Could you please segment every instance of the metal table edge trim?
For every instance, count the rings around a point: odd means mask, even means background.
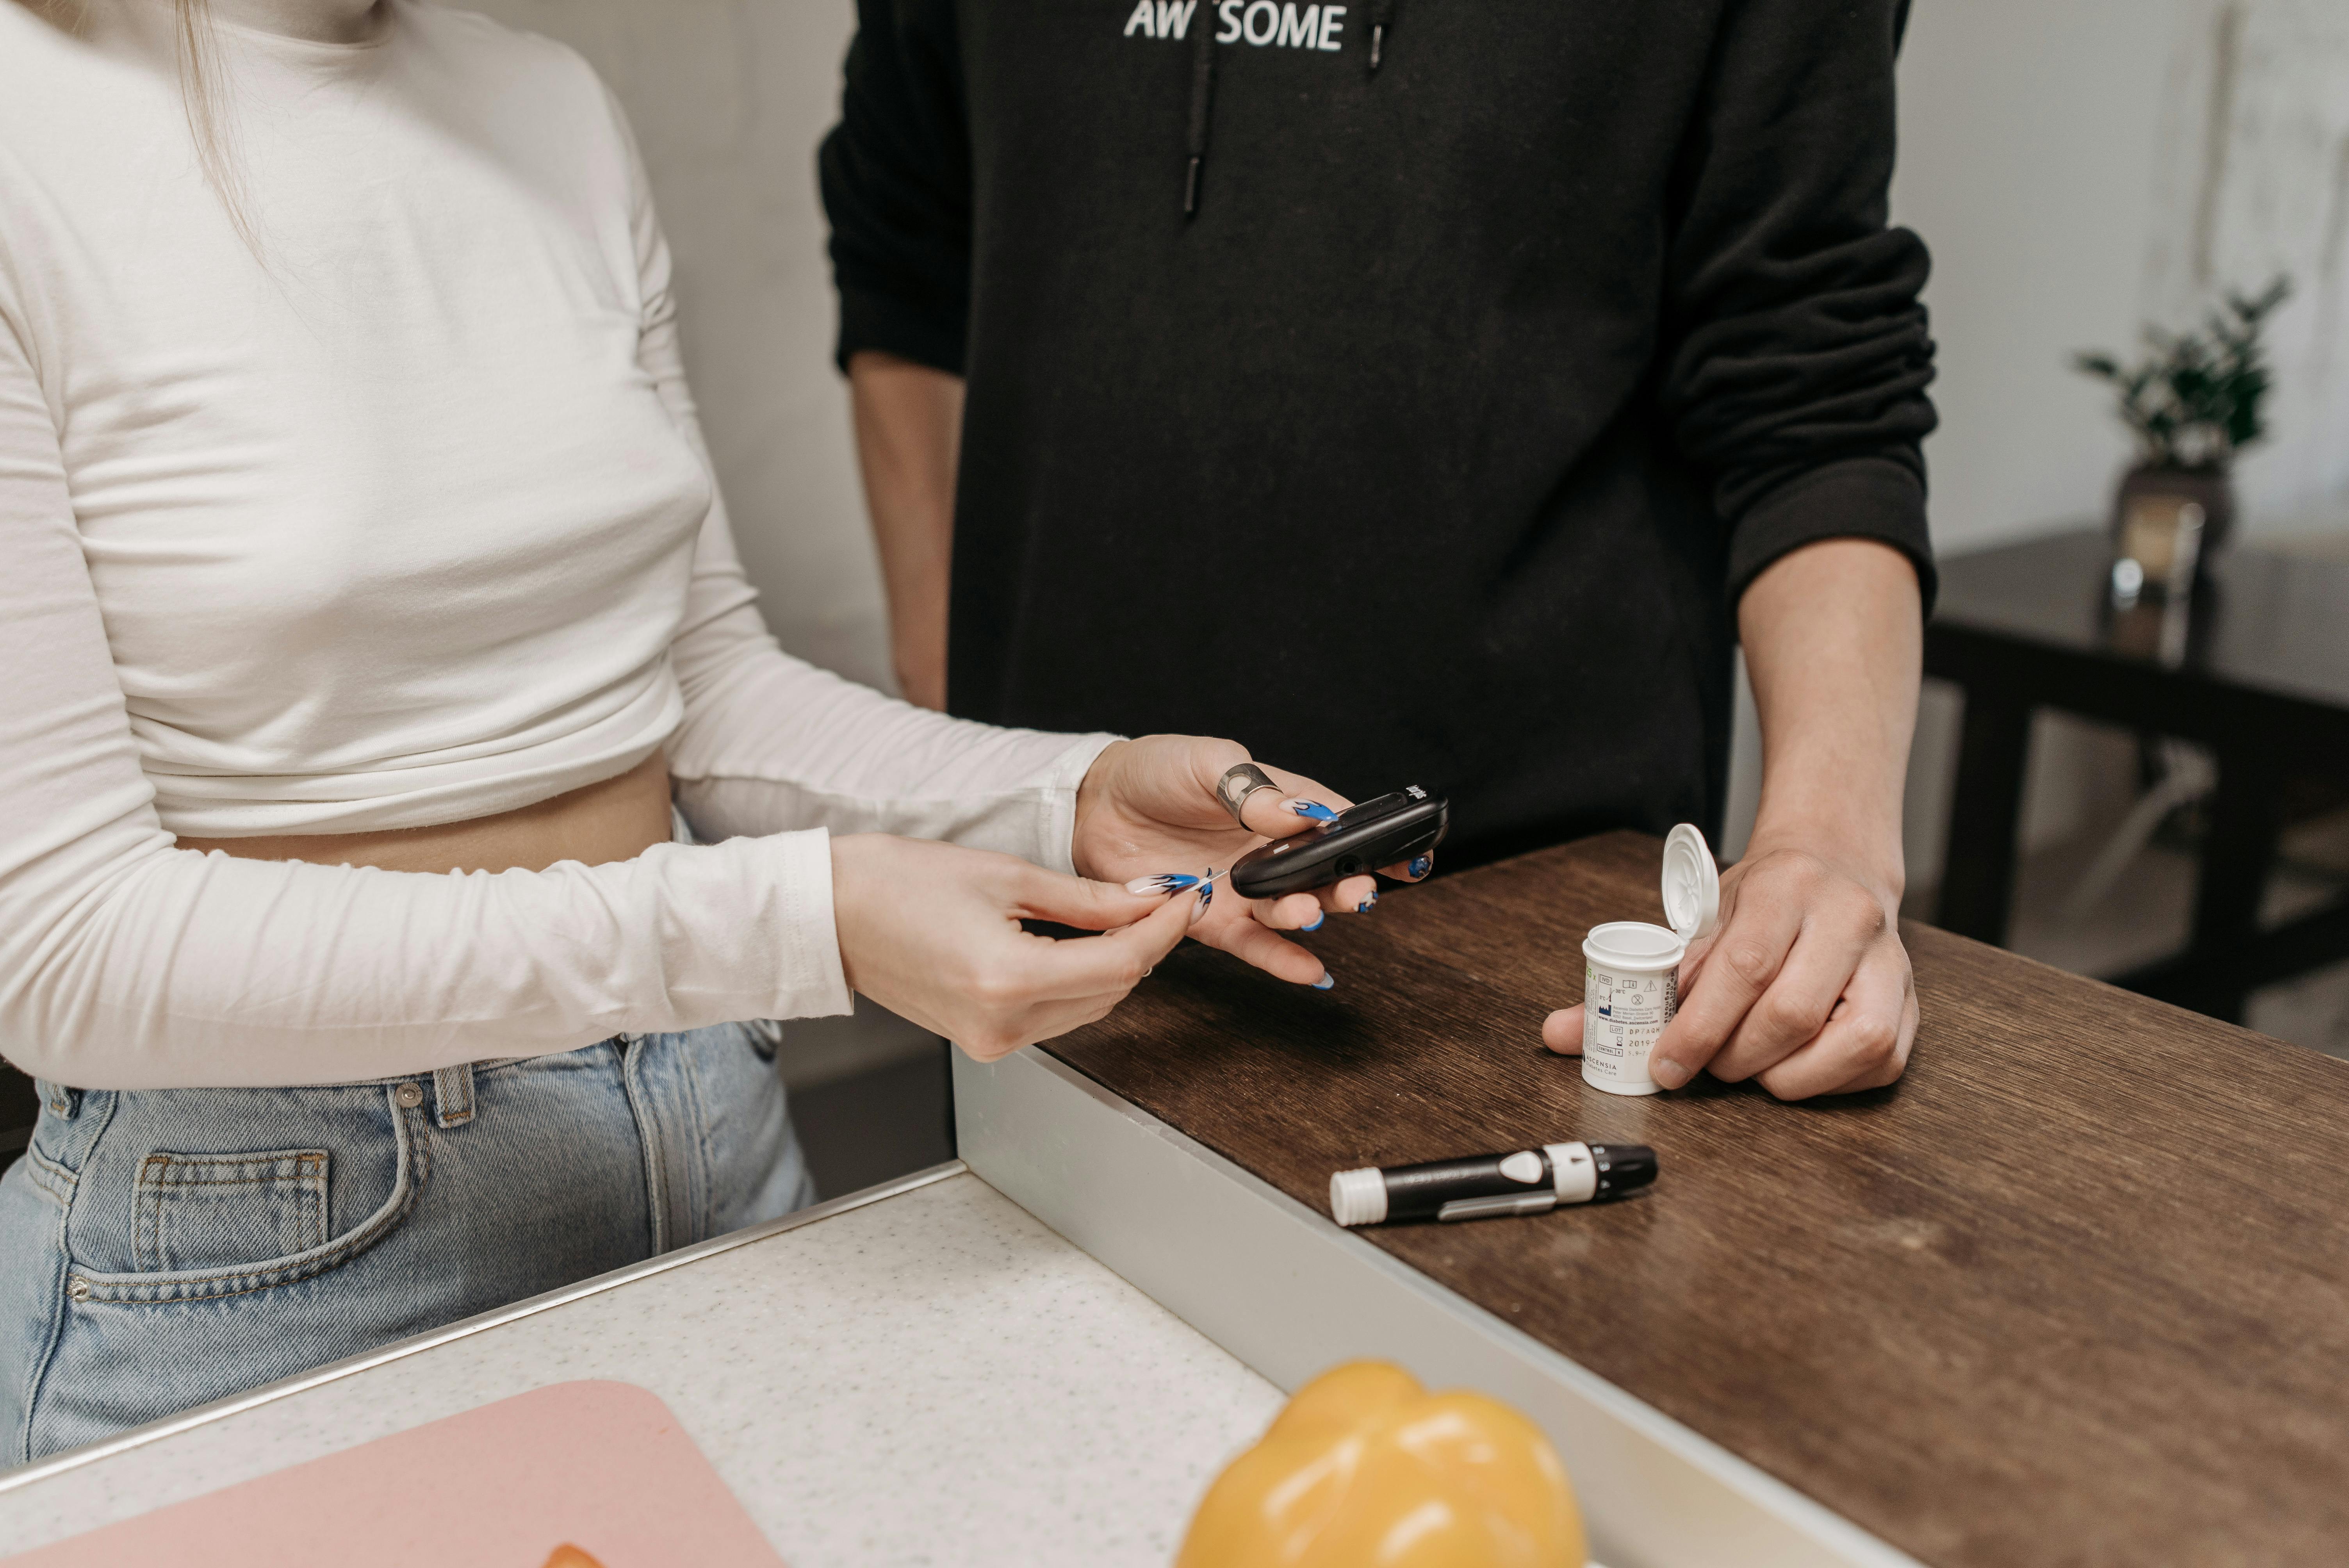
[[[965,1162],[955,1160],[750,1227],[475,1315],[126,1431],[115,1437],[11,1470],[0,1471],[0,1493],[5,1493],[345,1377],[639,1281],[968,1172]]]

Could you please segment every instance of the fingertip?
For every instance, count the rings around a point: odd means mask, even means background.
[[[1229,953],[1275,978],[1301,985],[1309,985],[1314,977],[1325,970],[1310,953],[1252,919],[1235,919],[1216,929],[1197,933],[1199,941]]]
[[[1278,930],[1312,930],[1325,916],[1318,900],[1311,894],[1299,892],[1276,898],[1263,912],[1262,923]]]
[[[1040,867],[1021,865],[1013,884],[1017,913],[1024,918],[1046,921],[1090,931],[1113,931],[1143,921],[1164,904],[1164,892],[1139,893],[1123,885],[1053,872]]]
[[[1545,1018],[1541,1030],[1543,1043],[1547,1048],[1557,1054],[1579,1056],[1582,1050],[1583,1008],[1578,1006],[1554,1011]]]
[[[1183,941],[1205,910],[1196,894],[1178,894],[1165,900],[1161,908],[1154,911],[1140,923],[1152,928],[1149,944],[1163,953],[1170,952]]]

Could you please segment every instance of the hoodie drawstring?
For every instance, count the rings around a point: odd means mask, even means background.
[[[1216,56],[1215,0],[1195,0],[1188,20],[1192,47],[1192,88],[1187,132],[1183,210],[1186,222],[1195,216],[1199,207],[1212,115]],[[1375,75],[1382,63],[1386,36],[1392,28],[1398,0],[1371,0],[1368,72]]]
[[[1184,211],[1186,221],[1196,214],[1203,178],[1212,107],[1216,63],[1215,18],[1211,0],[1197,0],[1191,19],[1193,50],[1192,69],[1192,92],[1186,146],[1187,158],[1184,194]]]

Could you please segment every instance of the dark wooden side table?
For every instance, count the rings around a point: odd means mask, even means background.
[[[1626,1202],[1485,1222],[1381,1226],[1359,1233],[1397,1260],[1933,1568],[2161,1563],[2338,1568],[2349,1522],[2349,1064],[1922,926],[1906,926],[1923,1017],[1908,1078],[1891,1089],[1794,1107],[1706,1078],[1675,1095],[1629,1100],[1592,1090],[1537,1038],[1546,1010],[1580,999],[1583,935],[1601,920],[1661,919],[1659,841],[1619,832],[1433,881],[1306,937],[1338,982],[1326,995],[1284,985],[1195,945],[1177,952],[1109,1018],[1040,1048],[1321,1214],[1332,1171],[1506,1150],[1571,1138],[1651,1144],[1662,1167],[1656,1187]]]
[[[1926,634],[1925,670],[1964,689],[1964,719],[1938,921],[1946,929],[1996,944],[2006,938],[2032,716],[2042,706],[2196,742],[2215,753],[2220,775],[2200,871],[2189,944],[2184,954],[2118,977],[2116,985],[2239,1022],[2250,990],[2349,956],[2349,900],[2262,931],[2258,911],[2281,831],[2280,797],[2286,776],[2298,772],[2349,778],[2349,566],[2239,548],[2220,555],[2170,649],[2130,652],[2107,607],[2110,549],[2101,531],[2078,531],[1943,560],[1940,602]]]

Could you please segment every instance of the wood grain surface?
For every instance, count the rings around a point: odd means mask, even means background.
[[[1909,1076],[1894,1089],[1793,1107],[1708,1079],[1671,1097],[1628,1100],[1585,1089],[1575,1060],[1540,1048],[1542,1016],[1581,996],[1580,938],[1601,920],[1659,919],[1660,841],[1623,832],[1388,893],[1370,917],[1336,917],[1309,938],[1339,982],[1327,995],[1289,987],[1195,945],[1164,965],[1114,1016],[1050,1047],[1099,1082],[1325,1213],[1330,1173],[1581,1138],[1653,1144],[1662,1165],[1659,1185],[1633,1200],[1527,1219],[1364,1230],[1371,1242],[1910,1553],[1933,1565],[2349,1563],[2349,1065],[1922,927],[1907,929],[1924,1016]]]

